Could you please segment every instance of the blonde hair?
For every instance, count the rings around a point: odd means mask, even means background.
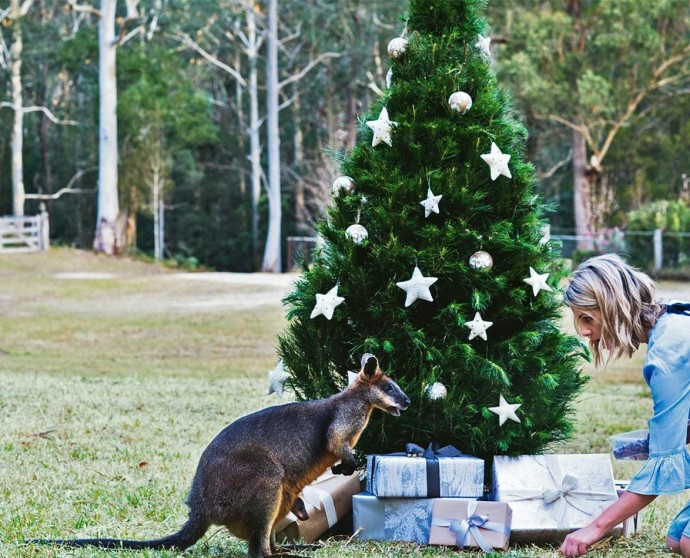
[[[617,254],[607,254],[585,260],[570,276],[570,282],[564,295],[564,303],[572,309],[583,311],[597,310],[601,313],[602,327],[600,340],[590,341],[589,345],[594,357],[595,365],[599,366],[624,355],[630,357],[647,338],[648,331],[655,323],[665,307],[655,302],[655,293],[656,287],[654,281],[644,273],[628,265]],[[575,320],[576,331],[580,334],[579,321]],[[603,350],[608,351],[608,356],[604,356]]]

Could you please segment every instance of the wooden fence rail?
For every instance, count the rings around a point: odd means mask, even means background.
[[[23,217],[10,216],[0,217],[0,253],[13,253],[46,251],[49,247],[49,221],[47,212],[34,216],[21,216]]]

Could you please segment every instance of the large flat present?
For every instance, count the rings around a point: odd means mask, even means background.
[[[433,507],[435,502],[448,500],[461,501],[460,499],[395,498],[379,498],[367,492],[363,492],[353,497],[353,524],[354,532],[358,534],[360,540],[380,540],[413,542],[424,545],[429,543]]]
[[[335,475],[328,471],[322,475],[304,489],[300,494],[309,517],[306,521],[300,521],[291,512],[275,526],[277,540],[287,538],[291,540],[297,540],[301,539],[308,543],[312,542],[332,527],[352,510],[352,497],[361,491],[361,483],[360,476],[357,471],[352,475]]]
[[[490,552],[496,549],[508,549],[512,516],[512,511],[509,505],[501,502],[469,501],[454,499],[436,499],[433,505],[429,544],[436,545],[456,546],[460,548],[479,547],[485,552]]]
[[[435,451],[430,448],[421,455],[411,456],[410,452],[399,454],[371,455],[367,456],[367,491],[380,497],[430,498],[443,497],[478,498],[483,496],[484,482],[484,461],[478,458],[462,454],[450,445]]]
[[[540,542],[561,540],[569,533],[587,525],[617,499],[610,459],[607,454],[590,454],[586,455],[543,455],[514,457],[494,456],[490,500],[509,503],[513,511],[511,537],[514,542]]]

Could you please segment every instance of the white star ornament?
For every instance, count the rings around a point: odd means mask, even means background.
[[[485,37],[480,34],[479,33],[477,42],[474,46],[479,49],[484,56],[489,57],[491,56],[490,48],[491,38],[489,37]]]
[[[424,206],[425,212],[425,218],[428,218],[432,212],[439,214],[439,203],[443,195],[434,196],[430,188],[429,187],[426,199],[420,202],[421,205]]]
[[[420,299],[428,301],[433,301],[433,298],[430,292],[429,287],[437,281],[437,277],[424,277],[418,267],[415,267],[413,274],[410,280],[396,283],[397,286],[404,290],[407,294],[405,303],[405,307],[410,306],[415,300]]]
[[[524,282],[532,286],[534,296],[537,296],[540,290],[552,291],[552,288],[545,282],[550,273],[538,274],[531,266],[529,269],[530,273],[530,277],[524,279]]]
[[[282,359],[273,370],[269,372],[269,381],[268,396],[275,392],[280,397],[282,397],[285,382],[291,375],[285,370],[283,361]]]
[[[332,319],[335,307],[341,304],[346,299],[338,296],[338,284],[325,294],[316,294],[316,304],[310,316],[312,319],[320,315],[325,316],[328,320]]]
[[[493,322],[484,321],[481,316],[479,312],[476,312],[474,319],[465,323],[464,325],[470,328],[469,341],[476,337],[480,337],[485,340],[487,340],[487,335],[486,333],[487,329],[493,325]]]
[[[367,121],[366,124],[373,132],[372,146],[376,146],[383,142],[390,146],[392,146],[391,132],[393,127],[397,126],[397,122],[390,121],[386,107],[382,107],[379,118],[377,120]]]
[[[482,154],[481,157],[490,167],[491,180],[495,181],[499,175],[503,175],[509,178],[513,178],[508,166],[508,163],[511,157],[509,154],[503,154],[498,146],[492,141],[490,153]]]
[[[519,423],[521,422],[515,411],[521,407],[521,404],[509,404],[501,394],[499,398],[499,407],[490,407],[489,410],[499,416],[499,426],[501,426],[509,419]]]

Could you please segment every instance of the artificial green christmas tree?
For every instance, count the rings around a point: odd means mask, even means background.
[[[347,385],[347,370],[358,370],[361,353],[375,353],[383,367],[412,399],[412,406],[398,418],[376,411],[357,448],[362,453],[401,451],[407,442],[452,444],[462,451],[485,458],[497,454],[532,454],[568,436],[572,427],[569,417],[574,399],[586,382],[578,366],[584,349],[577,340],[559,332],[560,301],[556,286],[565,272],[553,246],[542,238],[545,206],[535,192],[535,169],[523,159],[526,130],[514,119],[509,98],[497,85],[478,0],[410,0],[405,35],[390,42],[391,68],[388,88],[361,123],[358,144],[341,163],[342,176],[332,185],[333,202],[318,229],[325,242],[286,300],[290,323],[278,339],[279,353],[290,376],[286,384],[300,400],[327,397]]]

